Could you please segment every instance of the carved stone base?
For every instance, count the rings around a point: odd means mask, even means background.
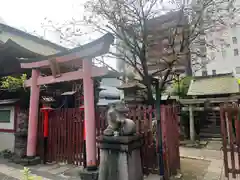
[[[32,158],[27,157],[21,158],[19,156],[15,156],[11,158],[11,161],[17,164],[20,164],[24,166],[29,166],[34,165],[41,164],[41,160],[40,157],[30,157]]]
[[[17,114],[17,130],[15,134],[15,138],[14,153],[20,158],[24,158],[22,157],[26,156],[27,142],[28,122],[28,112],[24,110],[19,110]]]
[[[84,169],[80,171],[79,176],[80,174],[80,179],[83,180],[98,180],[98,171],[90,171],[86,169]]]
[[[142,164],[141,162],[140,149],[143,143],[142,138],[136,135],[137,136],[117,136],[119,137],[100,136],[98,139],[100,150],[100,161],[99,174],[98,179],[101,180],[143,180]]]

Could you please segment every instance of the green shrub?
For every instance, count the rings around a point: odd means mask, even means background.
[[[24,82],[27,78],[27,75],[25,74],[23,74],[19,77],[15,77],[11,76],[3,77],[1,80],[1,88],[8,89],[10,91],[18,89],[23,87]]]
[[[24,167],[24,168],[21,172],[23,173],[23,177],[22,180],[42,180],[43,178],[39,176],[35,176],[31,175],[31,172],[29,168]]]

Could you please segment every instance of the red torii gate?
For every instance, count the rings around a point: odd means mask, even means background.
[[[27,146],[27,157],[34,157],[36,154],[37,132],[38,122],[38,115],[40,87],[42,85],[50,84],[81,79],[83,79],[84,101],[84,114],[85,118],[86,138],[86,153],[87,167],[96,167],[96,135],[95,120],[94,99],[94,95],[93,82],[92,77],[103,76],[107,74],[108,72],[107,68],[97,67],[92,66],[92,58],[102,55],[108,52],[110,47],[114,40],[114,38],[111,34],[107,34],[102,37],[92,42],[77,48],[72,49],[68,51],[45,57],[38,59],[30,59],[21,61],[21,68],[32,69],[32,73],[31,78],[25,81],[25,86],[31,88],[30,100],[29,115],[28,137]],[[82,64],[82,70],[81,68],[76,71],[68,72],[61,73],[60,69],[60,65],[66,67],[74,65],[80,67]],[[53,75],[47,76],[41,76],[39,69],[45,69],[50,68]]]

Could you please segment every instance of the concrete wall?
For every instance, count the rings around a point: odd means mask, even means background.
[[[239,49],[240,41],[240,34],[238,33],[240,29],[240,27],[236,27],[232,28],[226,28],[226,29],[219,32],[215,32],[209,33],[206,37],[208,44],[212,44],[212,42],[214,47],[215,45],[215,49],[212,49],[208,48],[207,51],[207,55],[209,62],[206,66],[206,69],[208,73],[208,75],[212,75],[213,70],[215,70],[217,74],[229,73],[234,72],[236,67],[240,67],[240,60],[239,62],[240,54],[240,47]],[[237,38],[237,42],[235,45],[232,40],[233,36]],[[235,56],[234,53],[234,49],[238,49],[239,55]],[[195,75],[202,75],[202,71],[198,71]]]
[[[12,152],[14,149],[14,145],[15,137],[14,133],[0,132],[0,151],[7,149],[11,150]]]
[[[240,19],[240,14],[238,11],[234,12],[234,8],[239,9],[240,7],[240,1],[238,0],[234,2],[232,8],[230,5],[228,10],[224,8],[226,4],[223,4],[223,8],[221,12],[220,12],[224,18],[224,22],[225,26],[218,26],[214,28],[216,29],[209,29],[211,30],[205,32],[206,34],[205,39],[207,43],[209,46],[206,47],[207,51],[207,56],[208,64],[207,64],[205,69],[200,70],[194,75],[201,76],[202,74],[202,70],[207,70],[208,75],[212,75],[215,70],[217,75],[218,74],[229,73],[234,72],[236,67],[240,67],[240,47],[239,49],[240,41],[240,33],[239,35],[240,28],[239,23],[238,23]],[[236,57],[234,54],[234,49],[238,49],[239,54]],[[238,38],[237,39],[237,43],[234,43],[232,39],[234,37]]]
[[[14,130],[15,116],[14,106],[0,106],[0,110],[11,110],[11,114],[10,118],[11,118],[9,123],[0,123],[0,151],[5,150],[3,149],[8,149],[13,151],[14,147],[14,143],[15,139],[14,132],[3,132],[8,130],[12,131]]]

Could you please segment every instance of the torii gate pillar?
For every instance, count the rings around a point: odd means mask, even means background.
[[[84,101],[84,115],[86,123],[85,122],[86,138],[86,152],[87,152],[86,156],[87,164],[87,168],[91,169],[97,167],[96,160],[96,131],[95,118],[94,99],[94,89],[92,75],[92,60],[85,60],[87,59],[83,60],[83,72],[84,72],[83,77],[83,81]]]
[[[35,69],[32,69],[31,84],[31,89],[30,94],[31,92],[30,99],[29,118],[28,127],[27,152],[27,156],[30,157],[34,157],[36,154],[37,136],[38,117],[38,111],[40,87],[37,84],[37,80],[39,76],[39,71]]]

